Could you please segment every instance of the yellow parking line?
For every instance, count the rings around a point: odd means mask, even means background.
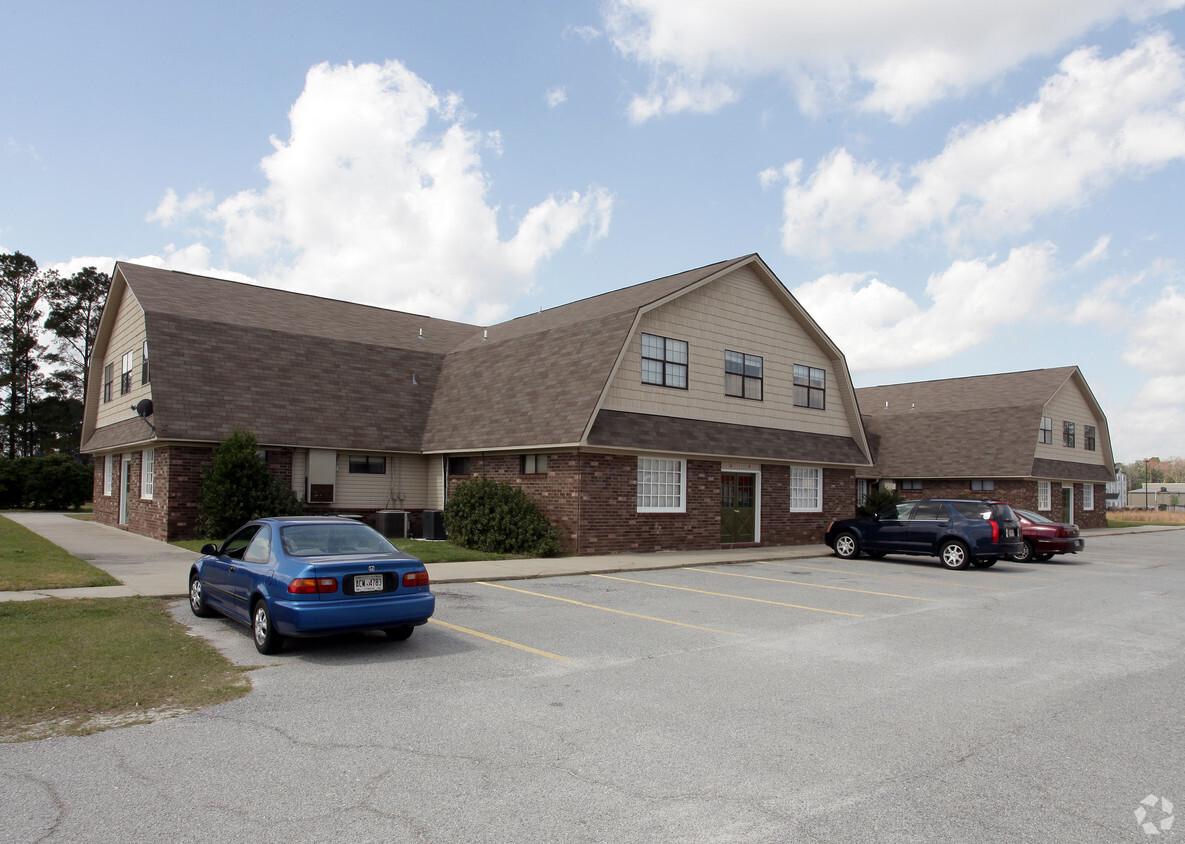
[[[450,629],[531,653],[556,660],[567,661],[569,658],[520,644],[504,639],[448,623],[432,617],[430,623],[437,624]]]
[[[633,579],[600,574],[593,574],[589,576],[616,580],[702,594],[719,597],[725,597],[754,602],[800,609],[810,611],[854,617],[863,618],[861,614],[818,608],[768,600],[715,592]]]
[[[564,602],[579,606],[623,615],[641,619],[654,621],[726,635],[744,637],[746,634],[727,631],[656,617],[648,616],[555,596],[511,587],[496,583],[484,582],[478,582],[478,584],[512,591],[527,595],[535,596]]]
[[[972,584],[960,583],[943,579],[930,579],[903,577],[865,572],[858,572],[829,568],[814,567],[795,564],[769,561],[760,561],[759,564],[840,574],[844,574],[862,577],[868,577],[931,585],[949,586],[953,588],[974,589],[993,591],[1008,591],[1003,588]]]
[[[808,586],[808,587],[830,589],[872,595],[941,603],[941,599],[901,595],[893,593],[885,593],[859,589],[776,578],[765,577],[743,574],[736,572],[728,572],[697,567],[685,567],[684,570],[693,571],[775,582]]]

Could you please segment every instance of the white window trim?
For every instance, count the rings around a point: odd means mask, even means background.
[[[1050,511],[1052,498],[1051,493],[1051,481],[1037,481],[1037,511]]]
[[[792,466],[790,484],[790,512],[822,512],[823,486],[823,471],[821,467],[798,466]],[[815,502],[808,506],[795,506],[795,484],[796,478],[808,477],[807,473],[812,473],[816,481],[815,486]]]
[[[154,495],[154,470],[155,466],[154,449],[146,449],[142,451],[141,468],[140,499],[145,500],[151,500]]]
[[[1082,503],[1081,505],[1083,510],[1093,510],[1094,497],[1093,488],[1093,484],[1089,483],[1084,483],[1083,486]]]
[[[114,454],[107,454],[104,459],[104,471],[103,492],[104,496],[111,496],[113,492],[114,458]]]
[[[636,496],[638,513],[686,513],[686,461],[682,459],[661,457],[645,457],[639,456],[637,464],[637,492]],[[644,482],[643,475],[644,471],[659,472],[667,472],[677,467],[678,474],[678,505],[658,506],[647,506],[642,503],[644,496],[653,497],[654,493],[644,493]],[[667,464],[664,469],[661,464]]]

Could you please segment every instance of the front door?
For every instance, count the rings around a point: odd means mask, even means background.
[[[756,541],[756,475],[745,473],[723,473],[722,480],[721,540],[723,544],[751,543]]]
[[[118,524],[123,525],[128,525],[128,504],[129,482],[131,460],[130,455],[122,455],[121,461],[119,512]]]

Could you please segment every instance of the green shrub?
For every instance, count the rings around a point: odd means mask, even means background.
[[[857,508],[859,516],[871,516],[883,510],[900,504],[902,500],[897,489],[876,488],[869,491],[864,504]]]
[[[460,483],[450,496],[444,511],[444,524],[450,540],[461,546],[492,553],[521,554],[544,557],[558,555],[562,550],[558,534],[523,491],[506,483],[494,481],[483,476]]]
[[[271,473],[259,455],[255,436],[251,431],[237,430],[214,449],[212,464],[203,468],[203,482],[199,499],[198,532],[207,538],[224,538],[248,520],[262,517],[302,514],[302,504],[288,484]]]
[[[77,509],[91,499],[93,492],[93,466],[66,454],[55,453],[44,457],[25,457],[13,459],[0,459],[0,509],[20,509],[25,508],[59,510]]]

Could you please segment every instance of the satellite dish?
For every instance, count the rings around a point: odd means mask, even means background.
[[[134,408],[138,416],[142,418],[145,418],[153,414],[153,402],[149,399],[143,399],[136,404]]]

